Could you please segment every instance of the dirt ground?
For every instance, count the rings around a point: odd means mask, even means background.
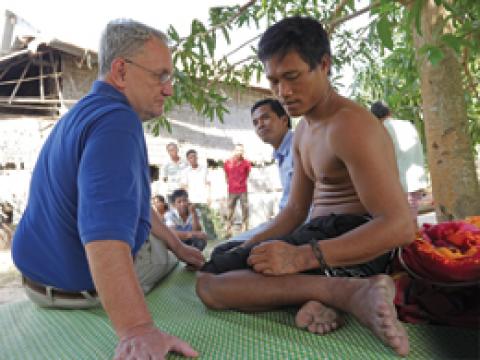
[[[11,254],[10,250],[0,250],[0,305],[7,303],[10,303],[18,301],[25,300],[26,296],[23,290],[21,283],[21,278],[20,274],[13,264],[11,258]]]

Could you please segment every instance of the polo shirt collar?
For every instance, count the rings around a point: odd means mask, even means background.
[[[293,135],[293,132],[289,129],[283,138],[279,148],[273,151],[273,157],[278,160],[283,160],[289,153],[291,146],[291,139]]]
[[[129,104],[128,100],[124,94],[123,94],[108,83],[104,81],[98,80],[96,80],[93,84],[92,86],[91,93],[106,96],[113,99]]]

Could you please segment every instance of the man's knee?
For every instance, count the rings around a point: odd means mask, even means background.
[[[197,272],[196,292],[198,296],[204,304],[206,306],[211,309],[220,310],[227,308],[218,300],[221,296],[218,296],[218,279],[216,275],[208,273],[202,272]]]

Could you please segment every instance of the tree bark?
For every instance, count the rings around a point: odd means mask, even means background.
[[[421,26],[422,34],[418,34],[414,23],[413,26],[414,42],[421,83],[421,93],[426,134],[427,156],[432,183],[436,214],[439,221],[458,219],[471,215],[480,215],[480,195],[479,182],[475,168],[473,150],[467,130],[467,106],[464,98],[465,92],[463,85],[460,61],[453,50],[440,44],[441,35],[449,32],[451,26],[444,20],[447,14],[445,8],[436,6],[432,0],[427,0],[421,13]],[[433,66],[420,50],[425,43],[438,46],[443,50],[445,56],[439,64]]]

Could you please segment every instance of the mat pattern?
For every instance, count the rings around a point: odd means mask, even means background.
[[[214,311],[206,309],[196,296],[194,291],[195,275],[179,266],[164,282],[147,297],[148,304],[158,327],[187,341],[201,353],[201,359],[353,359],[396,359],[395,354],[350,317],[342,329],[325,336],[317,336],[294,327],[294,309],[290,310],[253,314],[247,314],[230,311]],[[100,309],[81,311],[41,309],[27,301],[0,306],[0,360],[20,359],[112,359],[117,340],[104,311]],[[418,325],[407,325],[411,346],[410,359],[479,359],[479,331],[454,328]],[[171,354],[168,359],[183,358]]]

